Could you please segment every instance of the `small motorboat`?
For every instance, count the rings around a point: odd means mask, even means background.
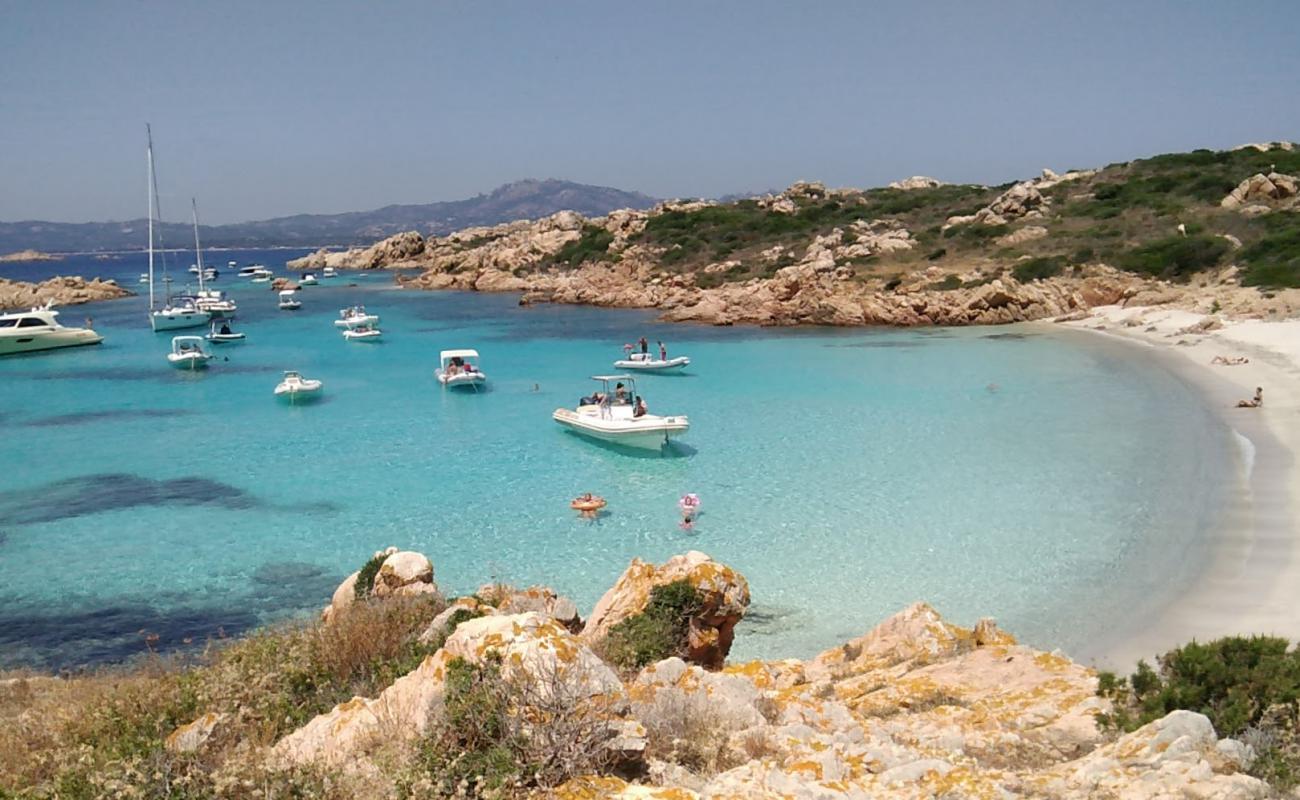
[[[192,264],[188,269],[188,273],[196,275],[200,274],[200,268],[196,265]]]
[[[471,349],[459,349],[457,350],[445,350],[440,353],[440,366],[435,372],[435,377],[443,386],[451,388],[462,386],[476,387],[487,382],[487,377],[478,367],[476,363],[479,359],[478,351]]]
[[[245,338],[245,334],[241,332],[235,332],[231,330],[228,323],[221,323],[220,326],[214,322],[209,333],[204,337],[210,342],[214,344],[220,344],[242,342]]]
[[[628,447],[659,450],[673,438],[687,432],[690,423],[685,415],[662,416],[646,413],[641,397],[636,393],[635,380],[629,375],[593,376],[602,386],[601,390],[581,399],[576,409],[560,408],[553,411],[553,419],[573,432],[587,437]],[[610,390],[611,381],[615,384],[614,391]]]
[[[326,279],[332,279],[338,277],[337,271],[332,267],[324,267],[322,273],[322,277]]]
[[[272,277],[270,273],[258,273],[251,278],[250,283],[269,283]]]
[[[202,271],[202,276],[205,281],[215,281],[219,276],[219,271],[213,267],[207,267]]]
[[[297,310],[301,308],[301,302],[296,299],[296,291],[287,289],[279,292],[278,308],[281,310]]]
[[[172,366],[181,369],[196,370],[206,368],[208,363],[213,357],[203,349],[203,339],[198,336],[178,336],[172,338],[172,352],[167,355],[167,359]]]
[[[310,286],[318,284],[318,280],[313,273],[303,273],[299,282],[301,286]]]
[[[149,284],[149,277],[147,273],[141,273],[138,280],[138,283],[143,284]]]
[[[297,371],[285,371],[283,380],[275,387],[274,393],[277,398],[287,399],[291,404],[314,399],[320,395],[323,389],[323,381],[305,378]]]
[[[228,298],[225,292],[212,289],[200,289],[193,298],[194,305],[201,310],[206,311],[214,318],[233,317],[238,311],[237,304]]]
[[[370,324],[366,323],[360,323],[343,330],[342,335],[346,340],[368,342],[376,342],[380,340],[382,336],[382,331]]]
[[[619,369],[623,369],[643,371],[664,371],[684,368],[691,363],[689,358],[685,356],[680,356],[669,359],[660,359],[652,357],[650,353],[630,353],[626,358],[614,362],[614,366]]]
[[[361,324],[366,324],[373,325],[378,323],[380,319],[378,315],[368,314],[364,306],[355,306],[350,308],[339,310],[340,317],[334,321],[334,326],[342,328],[346,328]]]

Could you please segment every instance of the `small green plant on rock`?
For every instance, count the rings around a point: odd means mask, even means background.
[[[612,627],[601,648],[607,660],[623,669],[638,669],[649,664],[675,655],[682,656],[686,654],[690,619],[700,609],[700,602],[695,589],[689,581],[684,579],[652,588],[645,609],[639,614],[628,617]]]
[[[354,585],[354,592],[356,599],[364,599],[368,597],[373,589],[374,582],[380,568],[388,556],[383,553],[379,553],[367,561],[358,572],[357,580]]]

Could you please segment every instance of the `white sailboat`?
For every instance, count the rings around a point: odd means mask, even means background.
[[[147,124],[148,147],[147,152],[149,185],[148,222],[148,241],[150,318],[151,327],[155,332],[207,325],[211,317],[209,313],[200,309],[191,301],[172,304],[165,255],[163,259],[164,282],[167,290],[167,296],[162,308],[156,308],[154,284],[154,225],[155,213],[158,203],[158,195],[152,147],[151,128]]]
[[[209,313],[211,318],[216,319],[233,317],[237,311],[237,305],[220,290],[210,290],[205,287],[205,279],[209,279],[210,269],[204,267],[199,235],[196,200],[192,197],[192,215],[198,271],[199,291],[193,302],[198,309]]]

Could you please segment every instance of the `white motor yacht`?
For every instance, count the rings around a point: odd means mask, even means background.
[[[366,323],[358,323],[343,330],[342,335],[345,339],[351,341],[376,342],[380,340],[382,336],[382,331],[370,324]]]
[[[259,265],[247,265],[238,269],[236,276],[242,278],[251,278],[255,277],[262,272],[264,268]],[[231,269],[235,268],[236,262],[233,261],[228,263]]]
[[[629,375],[593,376],[602,386],[601,390],[588,397],[583,397],[576,409],[560,408],[553,411],[553,419],[575,433],[596,439],[629,447],[658,450],[672,438],[685,433],[689,427],[688,417],[682,415],[664,416],[637,412],[641,398],[636,393],[635,380]],[[610,383],[615,386],[611,392]]]
[[[261,269],[261,270],[253,274],[250,283],[269,283],[274,275],[269,270]]]
[[[172,351],[167,356],[169,363],[176,368],[194,370],[205,368],[213,356],[203,349],[203,339],[198,336],[178,336],[172,338]]]
[[[299,283],[303,286],[310,286],[318,284],[318,280],[313,273],[306,273],[301,276]]]
[[[613,362],[615,368],[650,372],[655,371],[666,371],[684,368],[691,363],[689,358],[685,356],[680,356],[669,359],[658,359],[647,353],[631,353],[624,359]]]
[[[224,291],[210,289],[201,289],[196,293],[194,302],[196,307],[209,313],[212,318],[233,317],[237,312],[238,308],[236,303],[228,298]]]
[[[457,349],[440,352],[440,366],[435,372],[435,377],[445,387],[467,386],[474,387],[486,383],[488,377],[478,368],[479,353],[472,349]]]
[[[48,305],[23,312],[0,314],[0,356],[26,352],[94,344],[100,343],[104,338],[90,328],[75,328],[62,326],[55,318],[59,314]]]
[[[231,330],[229,324],[225,322],[220,323],[213,321],[210,332],[204,337],[210,342],[214,344],[221,344],[242,342],[246,338],[244,333]]]
[[[286,289],[279,292],[278,308],[281,310],[297,310],[301,308],[301,302],[297,300],[295,291]]]
[[[340,317],[334,321],[334,326],[342,328],[346,328],[361,324],[366,324],[373,325],[378,323],[380,318],[376,315],[367,313],[364,306],[355,306],[350,308],[339,310]]]
[[[332,267],[324,267],[322,271],[322,277],[326,279],[330,279],[338,277],[337,271]]]
[[[292,403],[313,399],[319,396],[323,388],[323,381],[305,378],[298,371],[285,371],[283,380],[276,386],[274,393],[277,398],[285,399]]]

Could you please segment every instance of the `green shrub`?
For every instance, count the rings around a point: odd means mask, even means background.
[[[1198,271],[1217,266],[1230,249],[1227,242],[1219,237],[1201,234],[1185,236],[1176,235],[1157,240],[1124,253],[1119,260],[1120,265],[1128,270],[1164,278],[1184,278]]]
[[[1290,650],[1288,641],[1277,636],[1225,637],[1205,644],[1193,642],[1159,657],[1159,671],[1140,660],[1135,672],[1126,680],[1112,677],[1099,682],[1099,693],[1112,699],[1117,709],[1106,721],[1116,727],[1130,731],[1179,709],[1206,714],[1220,736],[1236,736],[1259,721],[1267,709],[1276,704],[1295,703],[1300,697],[1300,655]]]
[[[926,259],[930,261],[935,261],[944,257],[947,252],[946,248],[939,248],[926,255]]]
[[[564,245],[551,259],[552,263],[576,267],[580,266],[587,261],[609,260],[608,249],[615,239],[613,233],[598,226],[585,224],[579,238]]]
[[[1077,265],[1081,264],[1085,264],[1093,260],[1096,256],[1094,248],[1085,246],[1075,251],[1070,258],[1070,262]]]
[[[929,288],[934,290],[943,291],[948,291],[957,289],[962,287],[962,280],[956,275],[951,274],[946,276],[941,280],[930,284]]]
[[[1064,266],[1063,259],[1058,256],[1043,256],[1029,259],[1017,263],[1012,270],[1013,277],[1022,283],[1050,278],[1061,274]]]
[[[1240,257],[1246,265],[1242,279],[1244,285],[1267,287],[1300,287],[1300,212],[1279,213],[1266,216],[1261,223],[1267,230],[1263,237],[1240,251]]]
[[[643,612],[625,619],[612,627],[601,648],[607,660],[623,669],[637,669],[668,657],[686,655],[689,618],[699,609],[699,601],[694,587],[684,579],[653,587]]]
[[[354,587],[354,597],[359,600],[367,598],[371,593],[377,573],[387,557],[384,553],[380,553],[371,558],[360,568]]]

